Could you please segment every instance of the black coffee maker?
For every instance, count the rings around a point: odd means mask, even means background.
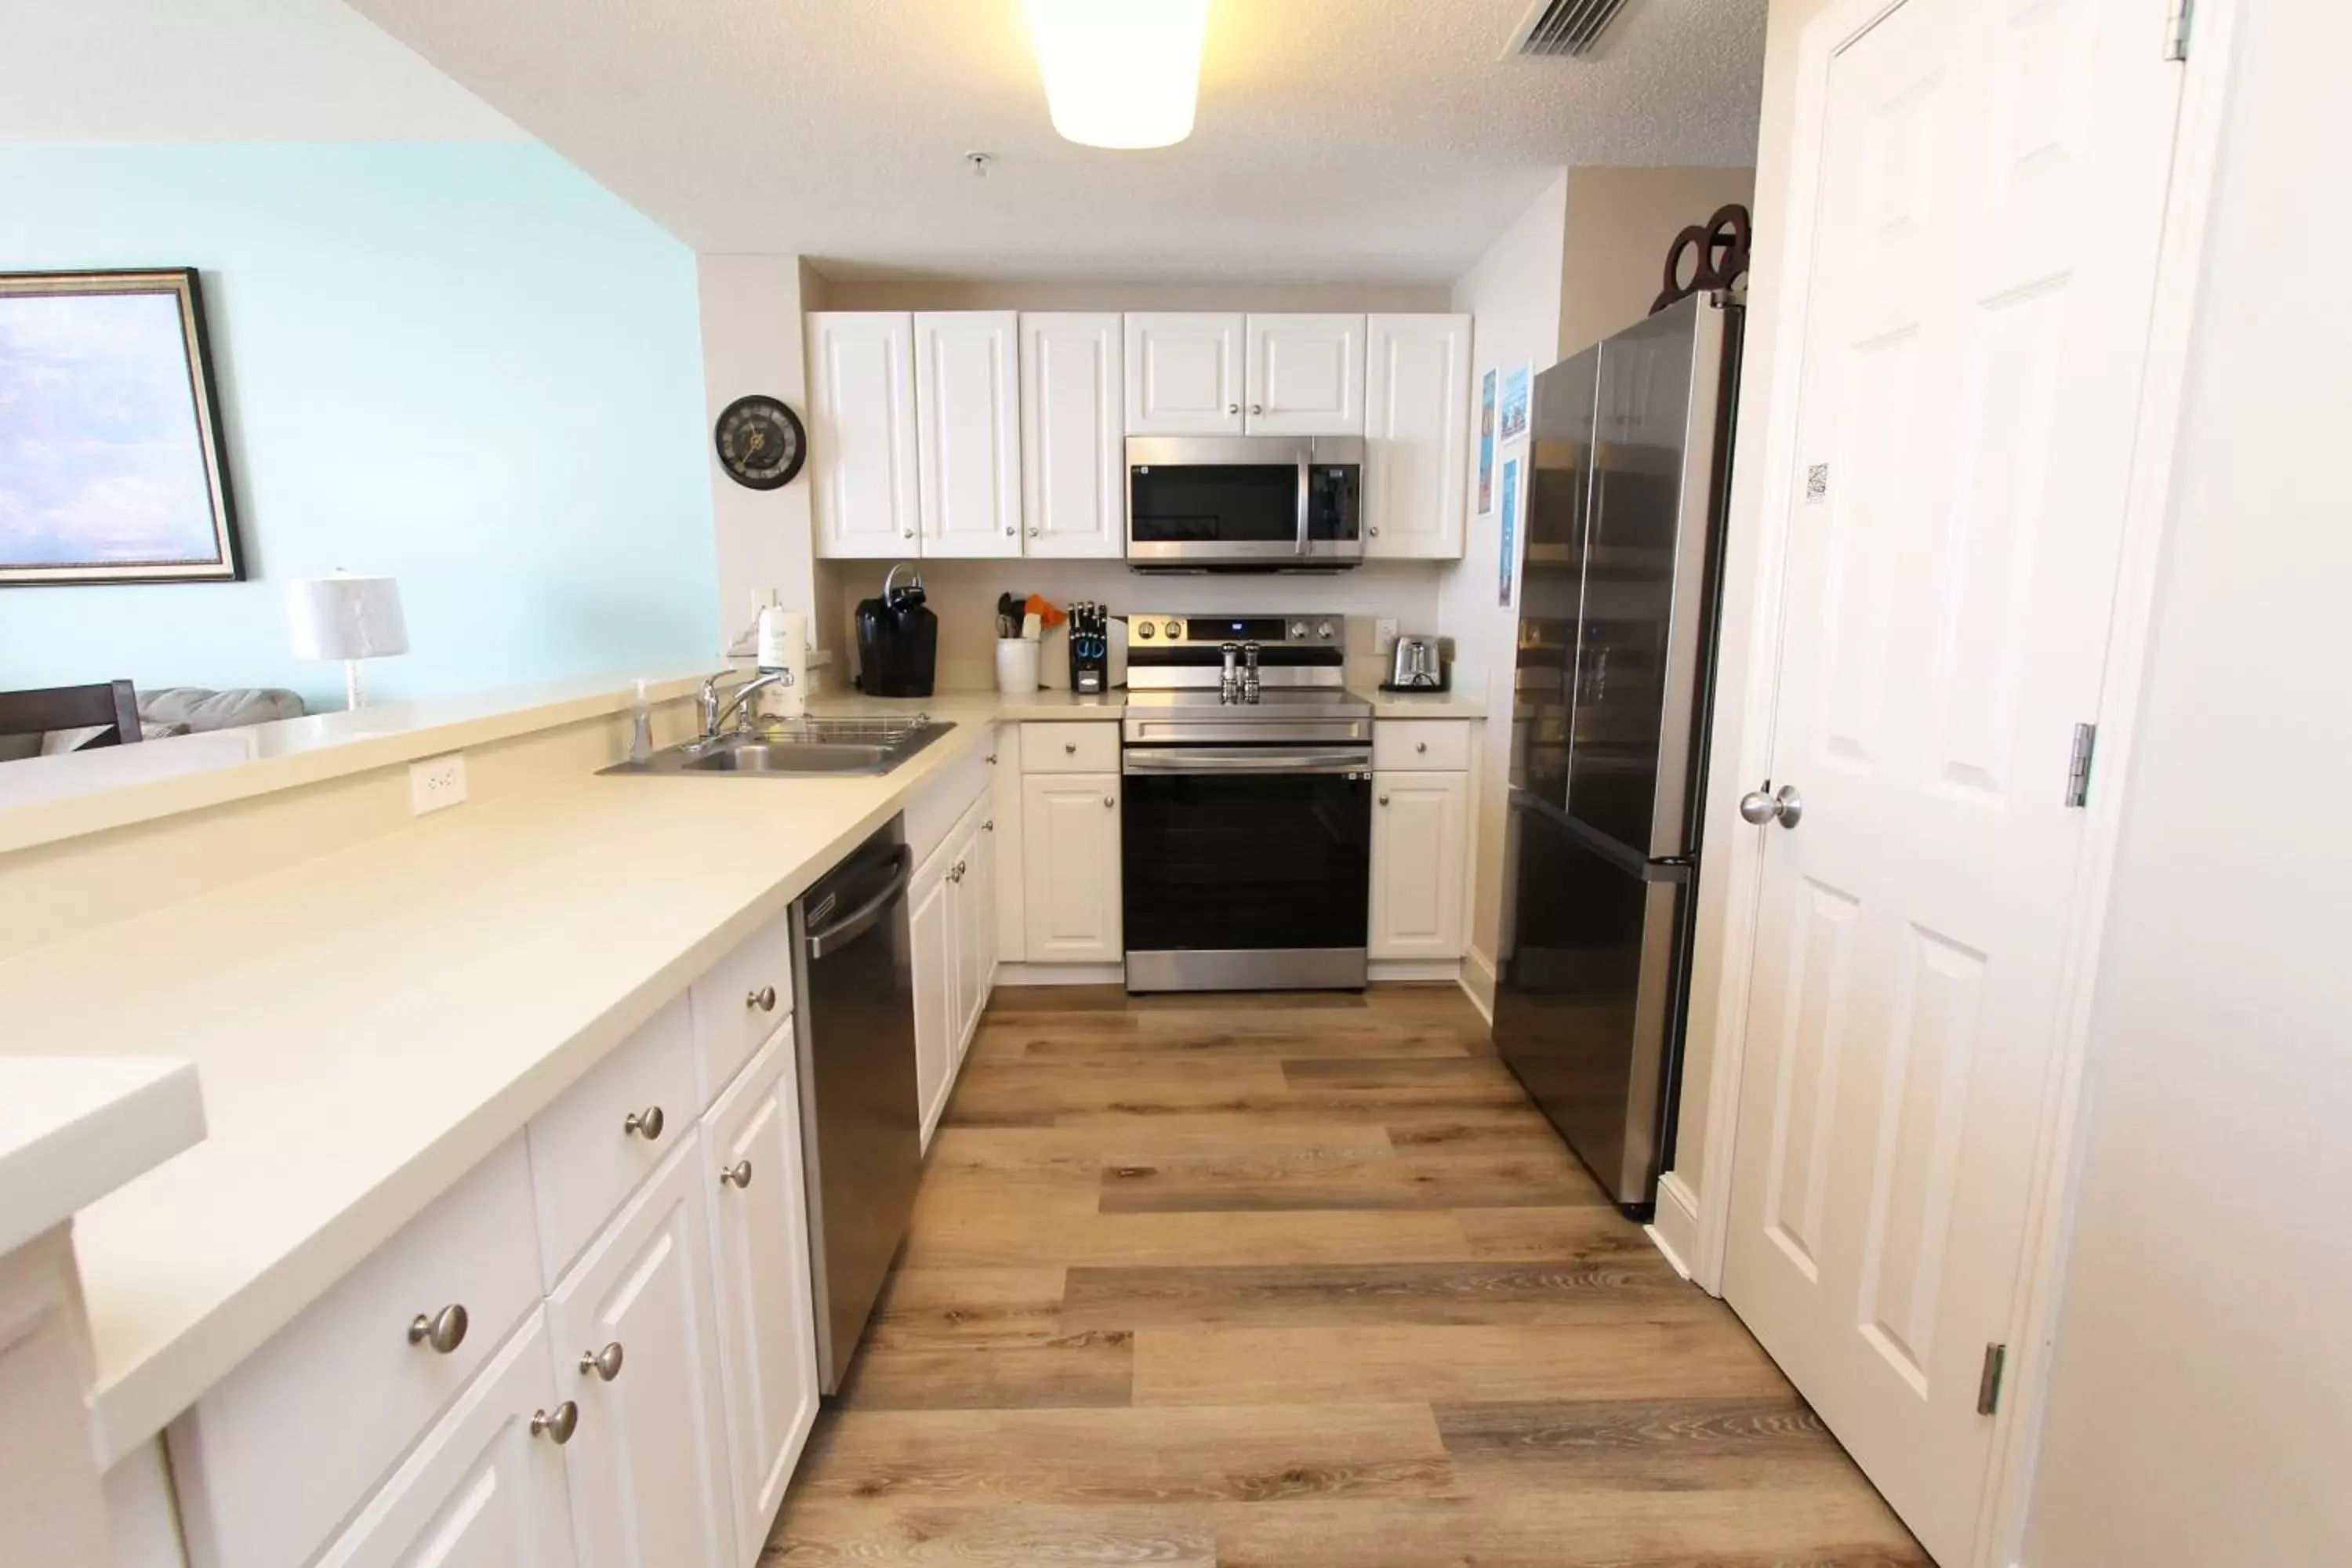
[[[926,595],[919,571],[902,563],[889,569],[880,597],[860,601],[855,615],[860,689],[867,696],[893,698],[928,698],[933,696],[938,634],[938,616],[925,605]],[[903,585],[898,582],[902,572],[911,579]]]

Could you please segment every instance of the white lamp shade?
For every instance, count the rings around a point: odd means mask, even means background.
[[[1053,125],[1064,138],[1081,144],[1115,149],[1140,149],[1170,146],[1189,137],[1193,126],[1209,0],[1026,0]]]
[[[288,605],[293,652],[299,658],[352,660],[406,653],[408,641],[395,579],[388,576],[340,576],[293,580],[288,585]]]

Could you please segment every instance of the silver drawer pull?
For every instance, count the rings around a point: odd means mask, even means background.
[[[579,1416],[578,1407],[574,1402],[563,1401],[551,1411],[536,1411],[530,1420],[529,1430],[531,1436],[547,1436],[559,1446],[568,1443],[576,1431]]]
[[[1116,809],[1117,800],[1114,795],[1106,795],[1103,799],[1103,803],[1106,808]]]
[[[1065,742],[1065,751],[1066,755],[1076,755],[1077,749],[1076,742]]]
[[[751,1183],[753,1171],[751,1162],[743,1159],[732,1166],[723,1169],[719,1175],[720,1184],[735,1186],[740,1189],[747,1189]]]
[[[1426,753],[1428,746],[1426,742],[1416,742],[1416,752],[1421,753]]]
[[[469,1324],[468,1313],[462,1304],[451,1303],[432,1315],[417,1314],[407,1327],[407,1341],[411,1345],[428,1344],[433,1351],[445,1355],[454,1352],[464,1342]]]
[[[1390,803],[1390,797],[1386,795],[1382,795],[1379,796],[1378,803],[1382,806],[1387,806]]]
[[[648,1141],[658,1140],[667,1122],[662,1107],[656,1105],[647,1108],[641,1112],[631,1112],[625,1120],[625,1132],[643,1137]]]
[[[754,1009],[763,1012],[773,1012],[777,1000],[777,992],[772,984],[748,992],[745,1001],[747,1009]]]
[[[607,1383],[614,1381],[621,1373],[625,1358],[624,1346],[618,1342],[611,1342],[600,1350],[583,1353],[579,1363],[579,1370],[584,1375],[593,1375]]]

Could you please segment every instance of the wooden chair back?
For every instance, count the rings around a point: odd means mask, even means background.
[[[91,740],[88,746],[100,746],[140,742],[142,731],[133,683],[127,679],[105,683],[0,692],[0,735],[21,735],[107,725],[112,735]]]

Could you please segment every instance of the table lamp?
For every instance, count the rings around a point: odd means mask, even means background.
[[[362,660],[402,654],[409,647],[395,578],[350,574],[339,572],[331,577],[292,580],[288,586],[288,605],[294,656],[304,659],[339,659],[344,662],[348,706],[354,710],[365,705],[366,696]]]

